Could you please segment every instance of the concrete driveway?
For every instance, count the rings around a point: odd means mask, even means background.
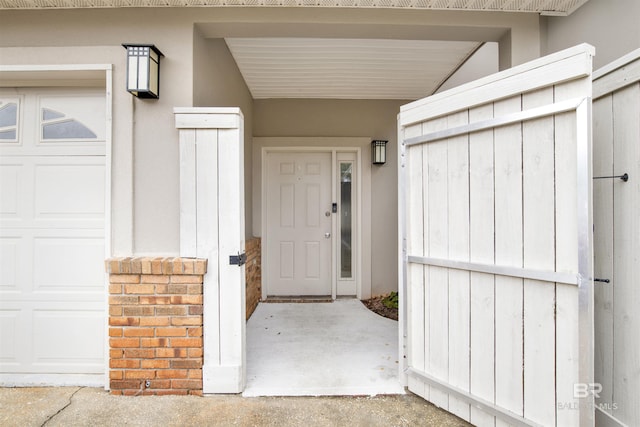
[[[469,426],[466,422],[425,402],[413,394],[367,397],[262,397],[246,398],[236,395],[197,397],[193,396],[147,396],[131,397],[113,396],[100,388],[66,387],[44,387],[40,388],[0,388],[0,427],[17,426],[193,426],[230,425],[245,426],[443,426]]]

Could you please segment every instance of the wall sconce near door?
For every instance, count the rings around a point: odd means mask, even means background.
[[[381,165],[386,163],[386,144],[389,142],[386,140],[373,140],[371,144],[372,144],[372,164]]]
[[[127,50],[127,79],[126,86],[128,91],[135,96],[141,98],[148,98],[155,99],[159,98],[160,58],[164,55],[152,44],[128,44],[122,44]]]

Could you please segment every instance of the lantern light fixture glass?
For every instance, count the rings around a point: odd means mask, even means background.
[[[136,97],[143,98],[155,99],[159,98],[160,72],[160,58],[164,56],[154,44],[140,44],[126,43],[122,45],[127,49],[127,80],[126,84],[127,90]]]
[[[387,140],[373,140],[371,144],[372,154],[372,164],[381,165],[386,163],[386,146],[388,142]]]

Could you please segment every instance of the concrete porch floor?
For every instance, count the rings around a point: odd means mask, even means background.
[[[378,395],[404,394],[404,388],[399,384],[398,323],[371,312],[357,299],[339,299],[331,303],[260,303],[247,324],[247,383],[243,396],[249,397],[262,396]]]

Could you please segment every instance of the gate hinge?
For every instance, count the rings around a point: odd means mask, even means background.
[[[246,253],[242,253],[242,254],[235,255],[231,255],[229,258],[229,264],[232,265],[236,265],[241,266],[245,264],[246,262],[247,256],[246,258]]]

